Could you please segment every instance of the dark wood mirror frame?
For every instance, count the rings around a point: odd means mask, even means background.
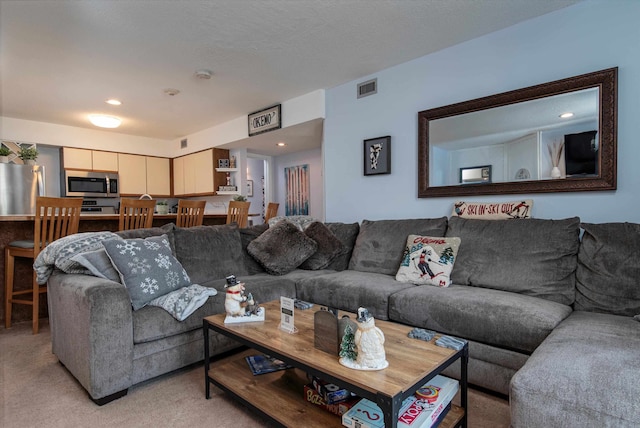
[[[617,184],[617,67],[538,85],[419,112],[418,117],[419,132],[418,141],[418,172],[418,198],[479,195],[566,192],[616,190]],[[429,187],[429,121],[497,107],[590,88],[599,88],[599,174],[593,177],[582,177],[511,182],[472,184]]]

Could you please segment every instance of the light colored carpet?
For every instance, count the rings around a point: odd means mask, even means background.
[[[236,402],[218,389],[212,386],[212,397],[209,401],[204,398],[203,365],[188,368],[148,381],[129,389],[128,395],[103,406],[96,406],[82,387],[58,361],[51,351],[49,326],[45,320],[38,335],[31,335],[31,323],[16,324],[10,330],[0,329],[0,426],[6,428],[23,428],[30,427],[49,428],[66,427],[195,427],[202,426],[221,427],[255,427],[268,426],[261,418]],[[469,428],[500,428],[509,426],[509,408],[506,400],[474,390],[469,390]]]

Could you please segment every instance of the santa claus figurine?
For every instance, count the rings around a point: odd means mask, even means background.
[[[356,320],[358,324],[358,328],[355,334],[354,340],[357,350],[356,368],[364,370],[378,370],[388,367],[384,346],[385,337],[383,333],[379,328],[375,326],[375,321],[366,308],[360,307],[358,310],[358,316]]]

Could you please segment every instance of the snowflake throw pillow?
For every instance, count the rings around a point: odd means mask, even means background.
[[[128,290],[134,311],[141,308],[152,300],[190,284],[190,278],[180,263],[172,254],[167,235],[162,235],[143,239],[133,239],[106,241],[103,244],[108,255],[119,274],[122,282]]]
[[[451,284],[450,275],[453,268],[460,244],[461,240],[457,237],[431,237],[415,235],[409,235],[399,270],[396,275],[396,280],[402,282],[407,282],[419,285],[433,285],[442,287],[446,287]]]

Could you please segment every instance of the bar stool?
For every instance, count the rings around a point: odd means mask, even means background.
[[[142,199],[144,200],[126,198],[122,198],[120,202],[119,217],[119,231],[143,228],[148,228],[152,227],[154,210],[156,201],[151,199]]]
[[[38,197],[36,201],[36,210],[34,224],[34,241],[14,241],[8,244],[5,249],[5,328],[11,328],[12,304],[23,304],[32,306],[32,320],[33,334],[37,334],[39,330],[39,295],[46,292],[46,285],[41,286],[37,283],[35,270],[33,273],[32,288],[27,290],[14,291],[15,257],[31,258],[35,260],[41,251],[50,243],[58,239],[78,232],[79,218],[83,199],[77,198],[64,198]],[[31,299],[21,298],[16,298],[16,296],[31,294]]]
[[[230,201],[227,215],[226,224],[237,223],[239,228],[245,228],[247,227],[249,207],[250,207],[250,202],[234,201]]]
[[[279,207],[279,203],[275,203],[269,202],[265,213],[264,224],[268,223],[269,219],[270,219],[276,216]]]
[[[191,227],[203,225],[203,219],[206,201],[202,201],[182,200],[181,198],[178,202],[178,208],[176,222],[177,227]]]

